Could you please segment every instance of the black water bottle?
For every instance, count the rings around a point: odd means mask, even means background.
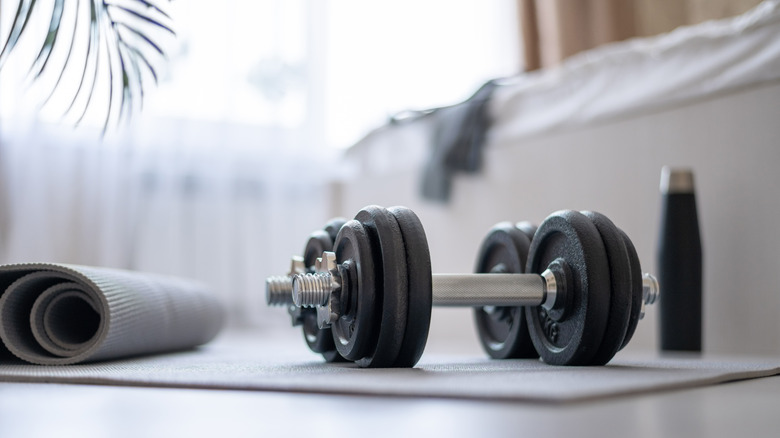
[[[661,289],[660,302],[660,342],[662,351],[687,351],[700,352],[702,348],[702,250],[692,171],[688,169],[677,169],[663,167],[661,182],[662,207],[658,254],[658,270]]]

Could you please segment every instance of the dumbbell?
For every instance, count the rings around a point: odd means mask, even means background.
[[[542,233],[537,238],[537,227],[524,221],[515,225],[507,222],[494,226],[482,242],[475,271],[479,273],[507,273],[542,272],[548,292],[541,306],[524,308],[502,305],[475,307],[474,317],[479,338],[484,349],[492,358],[535,358],[542,351],[544,360],[551,363],[596,365],[608,362],[615,353],[627,345],[645,311],[645,305],[655,303],[659,290],[657,282],[651,274],[641,274],[638,256],[630,239],[605,216],[594,212],[559,212],[550,216],[541,229]],[[550,254],[560,253],[560,248],[552,249],[556,239],[559,245],[564,245],[561,234],[567,227],[560,223],[573,222],[572,227],[582,228],[582,215],[592,222],[603,242],[610,273],[610,292],[607,306],[593,302],[591,311],[601,312],[590,318],[606,321],[603,337],[596,353],[590,360],[574,359],[570,361],[559,356],[550,357],[549,352],[555,348],[556,337],[572,326],[559,323],[567,318],[568,309],[579,309],[586,303],[571,301],[577,295],[566,292],[567,277],[581,274],[583,270],[571,271],[572,256],[557,257],[557,262]],[[541,254],[543,250],[552,251],[545,256]]]
[[[316,273],[294,274],[291,284],[293,307],[315,307],[320,329],[331,328],[336,349],[341,356],[364,367],[413,367],[422,355],[427,338],[432,305],[477,307],[477,327],[491,357],[515,357],[529,354],[531,347],[547,363],[562,365],[598,365],[607,363],[629,340],[640,317],[644,303],[651,303],[658,294],[658,286],[651,275],[642,275],[634,248],[627,236],[602,214],[588,212],[560,211],[549,216],[530,239],[517,227],[502,224],[494,229],[483,242],[477,268],[478,274],[431,274],[429,252],[423,228],[415,214],[404,207],[383,208],[369,205],[341,227],[331,252],[324,252],[317,263]]]
[[[320,353],[327,362],[340,362],[345,360],[337,353],[330,328],[318,328],[317,316],[315,308],[303,308],[295,306],[292,300],[292,279],[295,275],[315,272],[317,263],[323,253],[331,251],[338,232],[347,220],[340,218],[333,218],[320,230],[316,230],[309,236],[304,249],[303,256],[293,256],[290,271],[286,276],[273,276],[266,279],[266,301],[269,306],[286,306],[291,317],[292,326],[301,326],[304,338],[309,348],[316,353]]]

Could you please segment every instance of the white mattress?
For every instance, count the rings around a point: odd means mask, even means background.
[[[489,109],[494,121],[490,134],[494,143],[512,142],[521,137],[561,127],[573,127],[668,107],[724,93],[739,88],[780,79],[780,0],[767,0],[741,16],[679,28],[670,33],[654,37],[633,39],[584,52],[569,59],[558,68],[522,75],[503,81],[494,93]]]

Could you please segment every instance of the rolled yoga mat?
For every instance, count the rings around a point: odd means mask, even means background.
[[[19,264],[0,266],[0,339],[7,350],[15,356],[31,363],[45,365],[60,365],[187,349],[209,342],[217,335],[224,322],[224,311],[217,299],[203,286],[196,282],[172,277],[114,269],[60,264]],[[0,351],[0,358],[10,356],[5,352]]]

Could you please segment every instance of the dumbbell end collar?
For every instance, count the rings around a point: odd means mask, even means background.
[[[291,260],[291,266],[288,274],[283,276],[271,276],[266,279],[266,302],[268,306],[291,306],[294,304],[292,294],[293,290],[292,277],[305,272],[304,259],[298,256],[293,256]]]
[[[640,313],[640,319],[644,318],[647,305],[654,305],[660,294],[660,286],[656,277],[648,273],[643,273],[642,279],[643,295],[642,305]]]
[[[342,278],[333,252],[325,251],[317,261],[315,268],[316,273],[300,273],[292,276],[292,302],[295,307],[314,307],[317,312],[317,320],[319,328],[329,328],[339,317],[341,313],[340,304],[340,298]]]

